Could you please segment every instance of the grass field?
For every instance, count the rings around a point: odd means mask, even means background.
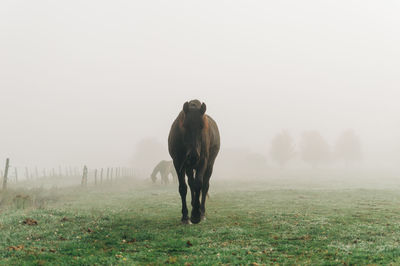
[[[118,187],[112,186],[39,190],[19,190],[1,194],[3,204],[0,210],[0,265],[46,264],[65,265],[80,265],[91,264],[110,265],[120,264],[157,265],[166,263],[183,265],[230,264],[324,264],[328,265],[343,264],[400,264],[400,189],[398,185],[377,188],[373,184],[363,187],[347,185],[345,177],[342,181],[313,185],[312,180],[295,181],[285,180],[245,182],[234,182],[228,186],[222,180],[211,183],[210,196],[207,205],[207,220],[197,225],[180,225],[180,199],[175,185],[164,186],[150,184],[144,181]],[[23,195],[31,195],[24,199]]]

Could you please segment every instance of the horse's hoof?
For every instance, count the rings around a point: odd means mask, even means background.
[[[201,220],[200,216],[198,217],[191,217],[190,220],[193,224],[198,224]]]
[[[206,220],[206,216],[202,215],[204,216],[201,216],[201,221],[205,221]]]
[[[185,220],[181,220],[181,223],[184,225],[191,224],[191,223],[189,219],[183,219]]]

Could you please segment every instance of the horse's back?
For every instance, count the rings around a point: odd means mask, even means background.
[[[182,110],[172,124],[169,134],[168,139],[168,147],[169,153],[172,158],[172,159],[176,158],[178,154],[180,149],[182,149],[182,145],[183,141],[181,134],[181,130],[179,125],[182,114],[183,115]]]

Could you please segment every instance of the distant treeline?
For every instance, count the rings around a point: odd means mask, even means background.
[[[358,136],[351,130],[346,130],[337,139],[333,146],[329,145],[328,143],[318,131],[306,131],[301,136],[300,141],[297,146],[291,135],[287,131],[283,131],[274,137],[271,142],[269,153],[272,159],[282,167],[286,166],[292,159],[298,156],[305,162],[313,166],[317,166],[317,165],[335,160],[343,161],[347,165],[359,161],[362,157],[362,151],[361,142]]]

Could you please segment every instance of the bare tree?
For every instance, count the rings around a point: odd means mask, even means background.
[[[335,146],[335,154],[336,158],[337,158],[344,161],[346,165],[347,166],[352,163],[361,159],[362,155],[361,143],[359,137],[355,134],[353,130],[345,130],[340,136],[337,140]]]
[[[270,151],[271,158],[275,161],[282,167],[283,167],[287,164],[289,160],[293,158],[295,154],[295,147],[293,143],[293,139],[292,138],[287,131],[282,131],[282,132],[278,134],[272,139]]]
[[[321,135],[318,131],[307,131],[302,134],[302,137],[300,147],[301,156],[304,161],[310,164],[314,167],[320,164],[320,163],[327,162],[330,156],[330,149],[329,145]]]

